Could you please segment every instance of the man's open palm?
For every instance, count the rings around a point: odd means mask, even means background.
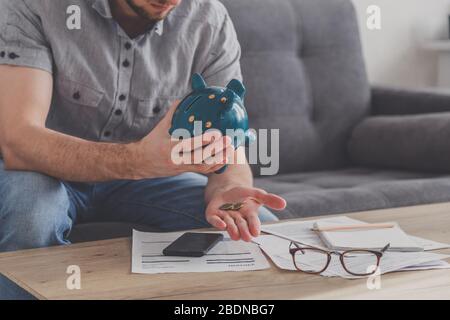
[[[216,193],[209,203],[206,212],[206,218],[209,223],[220,230],[227,230],[232,240],[238,240],[251,241],[252,237],[257,237],[260,233],[260,221],[258,217],[258,209],[263,205],[275,210],[283,210],[286,206],[286,201],[282,198],[276,195],[268,193],[262,189],[254,188],[236,187],[229,190]],[[221,210],[220,207],[227,203],[244,203],[243,207],[237,211],[229,211]]]

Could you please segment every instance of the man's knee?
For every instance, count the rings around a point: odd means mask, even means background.
[[[67,193],[62,183],[57,180],[41,174],[30,172],[12,172],[2,171],[0,174],[0,213],[0,251],[7,251],[47,246],[56,244],[60,244],[64,241],[62,236],[65,231],[70,228],[70,220],[68,216],[69,201]]]

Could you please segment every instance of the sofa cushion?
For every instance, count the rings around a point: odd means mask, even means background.
[[[356,165],[390,168],[395,169],[425,171],[440,173],[450,173],[450,144],[448,138],[450,134],[450,112],[440,113],[405,115],[375,116],[369,117],[360,123],[354,130],[349,143],[349,153],[352,160]]]
[[[334,171],[312,172],[307,173],[287,174],[269,178],[258,178],[255,182],[256,186],[263,188],[270,192],[279,194],[287,199],[288,207],[283,211],[275,214],[281,219],[343,213],[414,205],[450,201],[450,176],[438,176],[431,174],[400,171],[379,170],[363,168],[350,168]]]
[[[368,112],[370,104],[370,88],[368,83],[362,54],[357,21],[351,0],[221,0],[227,8],[234,23],[242,49],[241,63],[245,84],[247,88],[246,105],[249,114],[250,126],[257,129],[280,129],[280,173],[336,168],[347,165],[346,143],[352,129]],[[260,174],[257,165],[254,172]]]

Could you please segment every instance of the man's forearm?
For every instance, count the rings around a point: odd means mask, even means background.
[[[66,135],[44,128],[30,126],[21,130],[20,138],[1,146],[6,170],[19,170],[40,172],[63,180],[72,181],[95,182],[123,179],[134,179],[133,167],[135,163],[134,154],[130,145],[92,142]]]
[[[228,166],[225,172],[221,174],[212,174],[208,176],[208,183],[205,192],[205,200],[208,204],[212,198],[216,193],[216,192],[229,190],[234,187],[253,187],[253,176],[249,164],[233,164]],[[239,156],[245,156],[245,151],[241,147],[238,151]]]

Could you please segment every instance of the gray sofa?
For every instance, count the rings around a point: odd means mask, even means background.
[[[246,103],[252,128],[280,129],[280,173],[276,176],[256,177],[256,185],[283,196],[288,200],[288,207],[277,215],[282,219],[450,201],[450,142],[450,95],[423,90],[415,92],[389,88],[372,88],[368,83],[355,12],[350,0],[222,0],[233,19],[242,47],[242,68],[248,92]],[[73,241],[81,241],[129,235],[132,226],[115,224],[78,225],[71,234]],[[254,172],[258,176],[260,166],[254,166]]]

